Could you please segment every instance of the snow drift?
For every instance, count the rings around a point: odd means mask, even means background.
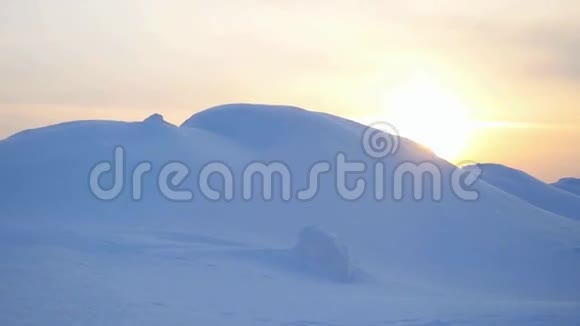
[[[479,164],[477,167],[483,171],[481,178],[491,184],[506,192],[511,194],[533,205],[559,215],[576,219],[580,219],[580,197],[574,195],[559,188],[543,182],[521,171],[501,165],[495,164]],[[564,182],[561,184],[568,184]]]
[[[350,282],[354,280],[355,276],[355,269],[347,248],[345,244],[340,242],[338,237],[319,228],[311,226],[303,229],[300,233],[298,242],[293,250],[304,267],[317,273],[324,275],[341,282]]]
[[[558,182],[551,184],[556,187],[567,191],[576,195],[580,196],[580,178],[573,178],[569,177],[568,178],[564,178],[560,179]]]

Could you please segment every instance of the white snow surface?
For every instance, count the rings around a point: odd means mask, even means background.
[[[572,193],[578,196],[580,196],[580,178],[566,177],[568,178],[563,178],[552,184],[554,186]]]
[[[336,197],[331,178],[322,178],[321,192],[313,201],[243,200],[237,196],[232,202],[210,202],[197,192],[191,204],[168,201],[155,192],[154,176],[163,163],[176,160],[187,163],[193,172],[212,160],[227,162],[237,172],[249,161],[283,161],[291,166],[297,189],[305,185],[308,169],[315,161],[331,159],[339,152],[372,162],[362,151],[360,141],[364,126],[340,118],[290,107],[238,104],[216,107],[195,115],[179,127],[165,123],[160,115],[141,122],[81,121],[25,131],[0,142],[0,325],[239,325],[580,325],[580,222],[537,207],[482,181],[475,185],[481,196],[476,202],[460,201],[447,187],[442,201],[386,200],[378,202],[369,195],[352,203]],[[97,200],[88,191],[88,175],[92,165],[111,159],[115,145],[124,146],[129,166],[143,160],[151,161],[155,169],[146,181],[144,198],[138,202],[130,201],[128,188],[114,203]],[[435,161],[447,175],[454,167],[411,141],[402,138],[400,151],[384,161],[390,168],[403,161]],[[187,181],[193,189],[196,180]]]
[[[511,194],[533,205],[559,215],[580,220],[580,197],[555,185],[548,184],[522,171],[498,164],[480,164],[476,166],[483,171],[480,178],[506,192]],[[559,184],[572,185],[575,183],[568,181],[561,181]]]

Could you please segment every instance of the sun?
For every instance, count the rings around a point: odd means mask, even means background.
[[[457,160],[460,154],[464,151],[473,129],[472,124],[468,116],[469,111],[453,93],[439,82],[427,77],[422,76],[413,78],[386,91],[384,108],[387,115],[387,120],[394,125],[402,135],[430,148],[436,155],[451,161]]]

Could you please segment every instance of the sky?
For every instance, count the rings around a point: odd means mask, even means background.
[[[425,143],[450,161],[496,162],[524,170],[546,181],[554,181],[563,176],[580,176],[580,2],[573,0],[378,1],[305,1],[245,1],[109,0],[89,1],[67,0],[0,0],[0,139],[21,130],[70,120],[87,119],[141,120],[155,112],[162,113],[168,121],[179,124],[194,113],[219,104],[241,102],[295,105],[316,111],[322,111],[363,122],[388,121],[399,127],[401,134]]]

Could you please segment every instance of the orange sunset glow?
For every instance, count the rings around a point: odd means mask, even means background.
[[[208,5],[201,1],[160,3],[155,1],[103,1],[86,3],[58,0],[53,3],[38,1],[12,1],[1,3],[0,26],[0,137],[6,137],[20,130],[73,119],[106,119],[139,120],[154,112],[160,112],[171,122],[179,124],[193,113],[218,104],[236,102],[289,104],[334,114],[358,121],[385,120],[397,124],[402,134],[432,148],[435,153],[454,162],[465,160],[498,162],[524,169],[550,182],[561,175],[579,174],[580,104],[580,72],[577,61],[578,53],[579,3],[571,0],[525,2],[526,11],[519,10],[524,2],[510,1],[441,2],[437,6],[418,1],[399,2],[371,1],[363,5],[356,2],[297,2],[278,4],[257,1],[250,4],[220,1]]]

